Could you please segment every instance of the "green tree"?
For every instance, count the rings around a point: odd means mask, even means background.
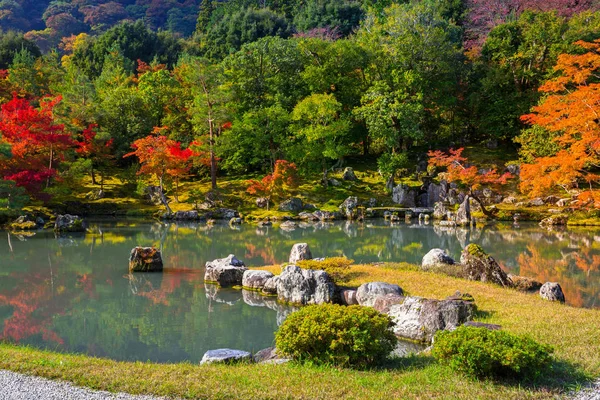
[[[33,58],[37,58],[41,56],[40,49],[32,42],[24,38],[24,36],[13,31],[8,31],[10,32],[0,34],[0,69],[8,69],[16,55],[25,49]]]
[[[339,32],[342,36],[347,36],[355,30],[364,16],[364,12],[360,2],[351,0],[305,0],[294,15],[294,24],[297,30],[301,32],[307,32],[315,28],[332,28]]]

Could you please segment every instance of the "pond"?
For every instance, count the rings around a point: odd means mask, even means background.
[[[579,307],[600,308],[600,229],[543,230],[535,225],[495,225],[478,230],[448,229],[416,224],[391,226],[387,221],[375,220],[362,223],[301,224],[294,230],[246,225],[232,228],[227,225],[142,223],[133,221],[99,221],[89,224],[93,233],[56,237],[52,231],[38,231],[34,236],[26,237],[0,231],[0,339],[60,351],[81,353],[120,360],[148,360],[158,362],[199,361],[206,350],[226,347],[254,351],[273,345],[274,331],[293,309],[251,292],[226,290],[203,284],[204,262],[233,253],[250,266],[285,263],[293,243],[308,242],[315,257],[343,255],[360,263],[387,261],[405,261],[417,264],[428,250],[435,247],[447,249],[456,259],[467,242],[481,244],[507,271],[540,280],[561,282],[568,304]],[[127,274],[127,261],[130,250],[137,245],[161,247],[166,271],[162,274]]]

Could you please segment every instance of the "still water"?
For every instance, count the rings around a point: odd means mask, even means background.
[[[600,229],[576,229],[548,231],[533,225],[497,225],[479,230],[454,229],[446,230],[430,226],[401,224],[393,226],[383,220],[360,223],[302,224],[294,230],[284,230],[277,227],[259,228],[248,225],[231,228],[226,225],[141,223],[130,221],[99,221],[91,224],[93,233],[56,237],[52,231],[40,231],[30,238],[0,232],[0,339],[60,351],[83,353],[120,360],[149,360],[158,362],[199,361],[206,350],[225,347],[256,351],[272,345],[275,329],[293,309],[250,292],[218,289],[203,283],[204,265],[206,261],[234,254],[251,266],[284,263],[294,242],[308,242],[315,257],[343,255],[360,263],[384,261],[403,261],[418,263],[428,250],[435,247],[443,248],[456,258],[467,243],[478,243],[499,261],[506,271],[545,281],[560,281],[569,304],[579,307],[600,308]],[[129,251],[136,245],[153,245],[162,249],[165,273],[127,275]]]

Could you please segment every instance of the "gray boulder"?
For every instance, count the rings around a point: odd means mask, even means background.
[[[260,208],[265,208],[267,207],[269,203],[269,199],[265,197],[260,197],[255,200],[256,205]]]
[[[545,204],[543,199],[539,198],[536,198],[532,200],[527,203],[531,206],[543,206]]]
[[[277,288],[279,280],[279,276],[273,276],[265,281],[264,285],[262,289],[262,293],[266,295],[271,295],[269,296],[277,295]]]
[[[356,176],[356,175],[351,167],[346,167],[344,170],[342,179],[346,181],[357,181],[358,179]]]
[[[339,207],[340,210],[345,217],[349,219],[353,219],[356,214],[356,212],[358,205],[358,201],[357,197],[355,197],[351,196],[346,199]]]
[[[427,188],[427,202],[426,206],[429,207],[435,207],[435,204],[442,201],[443,200],[441,196],[442,189],[441,185],[435,184],[436,183],[431,183]]]
[[[56,219],[54,227],[54,231],[59,232],[85,232],[85,224],[83,219],[76,215],[64,214],[66,215],[58,215]]]
[[[190,221],[197,220],[199,219],[199,215],[197,211],[193,210],[189,211],[178,211],[174,214],[173,219],[180,221]]]
[[[259,351],[254,355],[254,362],[264,364],[282,364],[291,361],[291,359],[287,358],[280,357],[277,353],[277,349],[274,347],[270,347]]]
[[[412,208],[416,207],[416,190],[412,189],[406,185],[401,184],[393,188],[392,197],[392,201],[395,203],[405,207]]]
[[[144,189],[144,199],[150,204],[157,205],[161,205],[165,203],[163,201],[165,197],[160,187],[158,186],[149,186]]]
[[[422,342],[431,342],[436,332],[440,330],[452,330],[472,319],[475,308],[474,303],[460,300],[435,300],[418,297],[407,297],[402,304],[392,305],[388,313],[395,324],[393,330],[396,335],[405,338]]]
[[[441,269],[449,265],[455,265],[455,260],[451,257],[442,249],[437,248],[431,250],[424,256],[422,260],[421,269],[427,271],[433,270],[433,271]]]
[[[381,313],[388,313],[391,307],[394,305],[402,304],[406,298],[404,296],[400,296],[395,294],[388,294],[386,295],[375,297],[375,301],[372,307]]]
[[[470,198],[468,195],[464,197],[464,201],[461,204],[456,214],[456,221],[457,225],[462,226],[469,225],[471,220]]]
[[[335,285],[327,273],[321,270],[312,270],[302,269],[295,265],[291,265],[286,267],[279,277],[277,285],[277,290],[278,300],[288,303],[305,305],[310,304],[315,304],[332,303],[335,292]]]
[[[381,296],[385,296],[390,294],[398,296],[403,296],[403,291],[401,287],[397,285],[383,282],[369,282],[361,285],[357,290],[356,298],[359,304],[363,306],[374,306],[376,299]]]
[[[436,202],[433,206],[434,209],[433,214],[433,219],[438,220],[442,220],[447,216],[448,210],[445,205],[441,202]]]
[[[229,349],[217,349],[215,350],[210,350],[205,353],[200,363],[200,364],[223,363],[229,364],[239,362],[252,362],[253,360],[251,353],[245,351]]]
[[[301,199],[297,198],[291,198],[287,200],[286,200],[279,205],[279,210],[281,211],[298,213],[302,211],[303,209],[303,203]]]
[[[338,187],[342,185],[342,183],[336,179],[334,178],[332,178],[328,180],[328,182],[331,186]]]
[[[290,253],[289,262],[290,264],[294,264],[302,260],[311,260],[313,257],[309,247],[307,243],[298,243],[294,244]]]
[[[541,286],[540,292],[540,296],[544,299],[550,301],[557,301],[563,303],[565,302],[564,294],[561,287],[559,283],[553,282],[548,282]]]
[[[242,284],[244,272],[248,270],[247,269],[242,261],[239,260],[232,254],[227,257],[222,259],[217,259],[206,263],[206,268],[204,280],[208,283],[216,283],[223,287],[232,286],[238,286]]]
[[[342,305],[357,305],[359,304],[356,298],[356,295],[357,291],[355,290],[349,289],[345,289],[340,292],[340,296]]]
[[[479,246],[475,244],[470,244],[466,246],[461,254],[460,262],[461,262],[464,275],[467,279],[485,282],[491,282],[506,287],[512,287],[512,283],[505,272],[501,268],[498,263]]]
[[[259,270],[247,270],[243,272],[242,284],[243,288],[253,290],[262,290],[265,284],[268,280],[274,276],[271,272],[267,271]]]
[[[129,272],[163,272],[163,264],[160,251],[151,247],[136,247],[131,250],[129,261]]]
[[[527,277],[519,276],[509,274],[507,275],[513,286],[517,290],[525,292],[533,292],[537,291],[542,287],[542,283],[535,280]]]

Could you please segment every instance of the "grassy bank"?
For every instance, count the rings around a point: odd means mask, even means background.
[[[65,355],[6,344],[0,345],[0,368],[70,381],[91,388],[189,398],[460,398],[468,399],[527,398],[551,398],[583,384],[589,379],[600,376],[600,311],[576,308],[543,301],[536,295],[522,293],[477,282],[472,282],[431,273],[419,272],[415,266],[402,264],[352,266],[348,277],[350,285],[379,280],[398,284],[410,294],[443,299],[457,290],[472,294],[480,311],[476,320],[502,325],[505,330],[515,333],[532,335],[538,341],[554,346],[556,359],[550,372],[538,382],[499,382],[470,380],[439,365],[426,355],[397,360],[380,369],[365,371],[291,364],[275,366],[271,365],[205,366],[186,364],[163,365],[137,362],[133,363],[106,360],[77,355]],[[279,273],[279,265],[265,268]]]

